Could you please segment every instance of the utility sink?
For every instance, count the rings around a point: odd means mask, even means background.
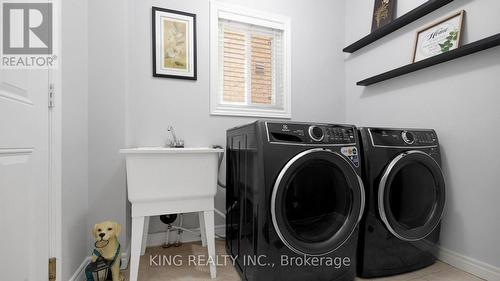
[[[200,220],[200,235],[202,239],[202,245],[208,247],[208,256],[215,261],[214,198],[217,188],[218,164],[219,153],[223,153],[223,149],[203,148],[177,148],[143,147],[139,148],[121,149],[120,153],[125,155],[126,161],[128,198],[131,204],[132,228],[129,281],[138,281],[138,274],[140,255],[144,255],[147,243],[147,235],[149,224],[149,217],[166,214],[197,212]],[[216,278],[216,267],[214,263],[210,263],[210,278]]]
[[[128,198],[131,203],[142,203],[156,201],[177,200],[185,198],[206,197],[211,197],[215,196],[217,188],[218,162],[219,153],[221,153],[225,150],[205,147],[181,148],[147,147],[120,149],[120,153],[126,155],[127,184],[128,188]]]

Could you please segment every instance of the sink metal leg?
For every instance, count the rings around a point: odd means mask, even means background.
[[[141,247],[143,240],[144,227],[145,223],[145,219],[144,215],[139,217],[133,217],[132,220],[131,248],[130,272],[129,281],[138,281],[138,276],[139,265],[141,254]]]
[[[199,212],[198,214],[199,218],[200,230],[202,245],[204,247],[208,246],[207,245],[207,239],[205,231],[205,227],[204,212]]]
[[[215,261],[216,263],[215,248],[215,240],[214,217],[214,212],[213,210],[211,211],[204,211],[204,219],[206,238],[207,239],[208,253],[209,256],[213,262],[210,263],[210,274],[212,279],[217,277],[216,276],[216,266]]]
[[[147,240],[148,236],[149,226],[150,217],[148,216],[149,217],[145,217],[144,223],[144,227],[142,239],[141,250],[141,255],[142,257],[145,253],[147,245]]]

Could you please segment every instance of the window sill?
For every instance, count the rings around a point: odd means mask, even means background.
[[[257,109],[249,109],[237,108],[239,109],[234,108],[228,109],[230,108],[219,108],[211,110],[210,114],[214,116],[227,116],[250,117],[270,118],[287,119],[291,119],[291,113],[286,111],[273,110]]]

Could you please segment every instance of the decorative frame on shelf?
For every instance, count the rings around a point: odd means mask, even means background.
[[[394,19],[396,12],[396,4],[397,0],[375,0],[374,9],[372,17],[372,22],[371,33],[378,29],[392,22]]]
[[[458,12],[448,16],[432,24],[417,31],[415,41],[412,57],[412,62],[416,62],[425,59],[459,48],[461,45],[461,40],[463,28],[463,20],[465,13],[464,9]]]
[[[197,59],[196,36],[196,15],[184,12],[154,7],[152,9],[152,47],[153,69],[153,76],[156,77],[197,80]]]

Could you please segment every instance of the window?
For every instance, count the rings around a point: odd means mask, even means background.
[[[210,45],[211,61],[210,81],[211,114],[218,115],[252,116],[263,117],[291,118],[290,85],[290,20],[284,16],[273,15],[215,2],[211,2],[211,41]]]

